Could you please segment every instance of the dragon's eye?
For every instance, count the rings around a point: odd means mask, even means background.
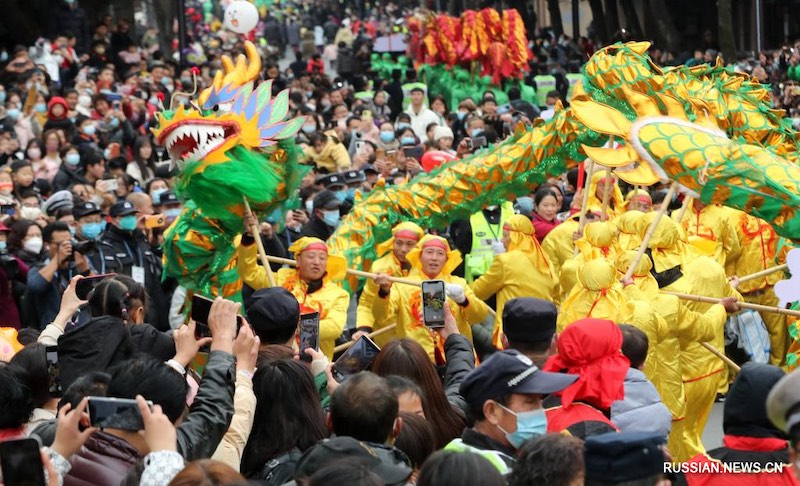
[[[220,105],[216,104],[212,107],[212,111],[217,112],[218,112],[220,107],[218,106]]]

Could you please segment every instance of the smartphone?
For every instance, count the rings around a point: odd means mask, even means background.
[[[444,321],[445,317],[444,308],[446,304],[445,297],[445,283],[441,280],[422,281],[422,289],[423,321],[426,327],[434,329],[444,327]]]
[[[166,220],[165,216],[161,214],[151,215],[145,217],[144,222],[145,228],[150,229],[160,228],[166,226]]]
[[[41,443],[34,435],[27,438],[0,442],[0,466],[2,470],[2,476],[3,484],[7,486],[46,486],[43,464],[40,451]]]
[[[355,142],[355,148],[357,153],[361,153],[363,150],[366,144],[365,141],[362,141],[360,140]]]
[[[196,325],[195,330],[195,337],[198,339],[206,337],[212,337],[211,331],[208,325],[210,311],[214,300],[196,294],[192,296],[191,319],[195,321]],[[237,316],[237,336],[239,329],[243,323],[242,316]]]
[[[305,349],[312,348],[319,352],[319,336],[320,314],[316,313],[301,314],[299,324],[299,356],[302,361],[311,362],[313,358],[305,352]]]
[[[107,273],[109,274],[94,275],[80,279],[76,284],[76,295],[81,300],[88,300],[89,294],[99,282],[108,277],[117,275],[114,273]]]
[[[403,150],[404,155],[408,158],[413,158],[417,160],[421,160],[423,153],[423,149],[420,147],[414,146],[412,147],[404,147]]]
[[[13,217],[14,216],[16,211],[14,205],[0,205],[0,216],[9,216]]]
[[[396,150],[391,150],[386,152],[386,155],[388,159],[389,160],[393,163],[396,163],[397,159],[397,154]]]
[[[50,398],[61,398],[63,394],[63,391],[60,378],[60,370],[58,358],[58,346],[46,346],[45,350],[46,354],[46,362],[49,379],[48,391]]]
[[[335,379],[341,383],[349,377],[369,368],[375,356],[380,352],[380,348],[367,336],[362,336],[335,362],[332,368],[332,373]]]
[[[114,101],[112,104],[112,108],[115,110],[119,110],[121,107],[121,102],[119,101]]]
[[[134,399],[129,399],[105,397],[94,397],[90,396],[88,403],[88,410],[91,426],[101,428],[99,429],[112,428],[135,432],[139,431],[144,429],[144,424],[138,405]],[[152,408],[153,405],[152,401],[147,401],[148,406]]]
[[[478,149],[486,147],[488,144],[486,137],[482,136],[477,136],[479,137],[474,137],[470,140],[472,140],[472,145],[474,149]]]
[[[381,160],[385,158],[386,157],[386,153],[385,149],[381,149],[379,148],[375,150],[376,156],[376,160]]]

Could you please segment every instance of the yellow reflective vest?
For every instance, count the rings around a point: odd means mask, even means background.
[[[494,225],[488,223],[483,211],[478,211],[470,217],[470,225],[472,232],[472,246],[470,252],[465,259],[465,279],[470,283],[476,278],[488,271],[494,258],[494,252],[492,248],[492,242],[500,242],[503,236],[503,224],[514,214],[513,205],[509,202],[505,202],[500,205],[501,213],[499,223]]]

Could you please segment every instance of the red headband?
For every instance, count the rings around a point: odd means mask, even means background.
[[[327,246],[324,243],[314,242],[305,247],[301,252],[301,253],[309,250],[318,250],[323,251],[327,254],[328,250]]]
[[[395,238],[401,238],[408,239],[416,241],[419,241],[420,237],[417,233],[412,230],[400,230],[395,234]]]
[[[448,250],[446,243],[444,241],[437,239],[431,239],[424,243],[422,247],[424,249],[430,247],[436,247],[441,249],[447,252]]]

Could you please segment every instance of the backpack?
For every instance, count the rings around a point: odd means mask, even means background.
[[[264,466],[258,476],[261,484],[268,486],[277,486],[282,485],[293,480],[295,473],[297,463],[302,455],[302,453],[297,447],[268,461]]]

